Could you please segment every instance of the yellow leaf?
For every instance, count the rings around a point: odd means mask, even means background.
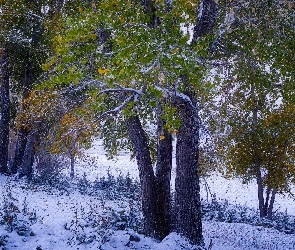
[[[166,139],[165,138],[165,137],[166,136],[162,135],[160,136],[160,140]]]
[[[178,129],[177,131],[176,129],[172,131],[172,134],[177,134],[178,133]]]
[[[92,33],[88,35],[93,39],[97,39],[95,38],[97,37],[95,33]]]
[[[108,73],[107,72],[110,70],[108,69],[104,69],[100,68],[99,67],[98,72],[100,75],[104,75]]]
[[[172,52],[173,53],[177,53],[179,51],[179,47],[178,49],[177,47],[173,49]]]

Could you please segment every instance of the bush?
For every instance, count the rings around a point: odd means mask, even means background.
[[[66,160],[63,156],[59,155],[53,155],[48,152],[49,151],[44,150],[43,151],[39,151],[37,154],[36,160],[34,164],[34,171],[32,179],[32,183],[40,185],[47,185],[51,187],[59,189],[59,190],[68,191],[68,188],[70,188],[70,185],[67,179],[61,172],[65,167],[67,165],[67,161]]]
[[[36,210],[30,211],[28,210],[27,205],[26,198],[22,205],[22,210],[17,206],[18,200],[12,196],[9,185],[8,187],[7,185],[5,191],[3,195],[4,201],[1,208],[0,217],[0,224],[4,226],[4,227],[9,233],[15,231],[18,235],[23,236],[28,236],[32,232],[30,226],[37,222]],[[4,243],[6,238],[2,238],[2,241],[0,238],[0,242]]]
[[[101,241],[108,232],[119,230],[131,229],[138,232],[143,232],[142,224],[143,226],[141,210],[140,189],[139,183],[131,179],[129,173],[125,176],[120,175],[115,178],[108,170],[108,175],[97,180],[93,183],[87,180],[87,175],[84,173],[77,183],[77,188],[81,194],[89,195],[93,195],[101,197],[101,205],[93,204],[89,204],[89,210],[82,207],[76,209],[74,212],[76,214],[75,219],[65,225],[65,229],[69,230],[74,234],[68,241],[68,245],[84,244],[88,244],[94,241]],[[118,200],[122,206],[115,206],[116,208],[106,205],[106,202],[112,200]]]
[[[44,150],[42,151],[37,153],[36,159],[34,167],[35,167],[34,176],[35,181],[37,181],[41,183],[52,185],[54,183],[59,179],[61,171],[64,167],[66,164],[64,157],[63,157],[59,155],[53,155],[48,152]]]
[[[202,204],[202,216],[204,220],[212,220],[230,223],[241,223],[250,224],[256,226],[262,226],[276,229],[282,232],[290,234],[295,234],[295,217],[287,214],[287,210],[285,213],[278,212],[274,213],[272,221],[265,219],[260,219],[259,215],[259,211],[254,209],[239,205],[235,205],[229,204],[228,200],[222,201],[218,201],[213,194],[211,202]]]

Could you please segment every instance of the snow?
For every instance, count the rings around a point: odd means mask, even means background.
[[[66,250],[103,249],[107,250],[118,249],[122,250],[139,249],[171,250],[188,249],[198,249],[189,244],[184,238],[174,233],[167,236],[161,243],[128,229],[124,230],[107,230],[99,232],[98,228],[103,227],[104,219],[115,214],[130,213],[130,204],[125,200],[108,200],[104,195],[104,190],[94,196],[80,193],[75,189],[56,189],[30,184],[23,180],[16,180],[12,177],[0,176],[0,187],[1,191],[0,202],[0,216],[3,211],[4,199],[11,199],[20,210],[16,213],[18,218],[28,221],[35,210],[36,218],[23,237],[14,231],[8,232],[0,222],[0,235],[9,235],[4,249],[29,250],[49,250],[62,249]],[[282,250],[295,249],[295,237],[278,231],[274,229],[237,223],[228,223],[212,221],[203,221],[203,235],[207,249],[212,241],[212,250],[232,250],[271,249]],[[77,178],[82,177],[85,171],[90,182],[106,175],[109,170],[116,177],[121,173],[124,177],[128,172],[132,178],[138,179],[138,174],[136,162],[131,160],[129,152],[121,152],[116,160],[108,160],[104,153],[102,143],[99,139],[90,150],[86,151],[87,158],[76,166],[76,172]],[[244,185],[239,179],[227,180],[217,173],[205,179],[212,193],[216,194],[217,199],[222,200],[226,199],[230,203],[244,205],[257,209],[256,188],[255,182]],[[287,208],[288,214],[295,215],[295,201],[288,196],[278,195],[274,208],[284,212]],[[95,228],[87,226],[87,218],[96,219],[100,226]],[[204,179],[201,184],[201,196],[203,200],[207,199]],[[78,237],[84,237],[82,244],[78,244]],[[175,176],[175,168],[172,175]]]

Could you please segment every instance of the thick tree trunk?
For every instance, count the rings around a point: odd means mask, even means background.
[[[159,120],[158,129],[158,133],[164,133],[165,139],[158,141],[158,151],[157,156],[158,156],[156,168],[156,177],[154,173],[150,153],[145,133],[138,116],[127,118],[126,122],[129,136],[133,145],[137,161],[141,186],[142,196],[142,207],[144,219],[144,230],[146,235],[161,240],[170,233],[170,184],[172,160],[172,140],[171,136],[167,131],[163,129],[163,123]]]
[[[16,174],[20,165],[21,165],[25,149],[27,142],[28,131],[26,128],[20,127],[18,131],[16,146],[13,159],[11,166],[11,172],[12,174]]]
[[[9,87],[9,79],[8,58],[7,51],[4,49],[2,49],[1,56],[0,64],[1,68],[0,83],[1,81],[0,92],[1,113],[0,116],[0,173],[8,174],[9,173],[8,168],[8,159],[9,137],[9,130],[10,114],[10,110]]]
[[[175,201],[176,231],[189,239],[192,244],[196,244],[202,246],[204,245],[202,234],[201,209],[200,190],[198,172],[199,144],[199,118],[197,104],[194,91],[190,85],[186,75],[182,76],[186,90],[184,94],[188,96],[189,100],[176,95],[173,101],[178,109],[181,125],[177,134],[176,157],[176,163],[177,167],[176,171],[175,190]],[[198,22],[194,29],[192,44],[193,45],[197,42],[199,38],[204,36],[212,31],[214,26],[217,12],[217,4],[215,0],[203,0],[200,5],[198,17]]]
[[[128,118],[126,122],[128,133],[134,149],[138,166],[141,186],[142,198],[142,206],[144,221],[144,230],[146,235],[151,237],[158,238],[156,230],[157,213],[156,204],[156,182],[152,165],[152,162],[145,133],[143,129],[140,121],[137,115],[132,117]]]
[[[17,173],[18,169],[22,163],[22,161],[27,142],[27,138],[30,132],[29,129],[21,125],[18,131],[17,140],[14,156],[13,161],[11,167],[11,171],[14,175],[15,174]],[[31,91],[33,82],[32,75],[32,66],[30,62],[28,62],[25,68],[24,82],[23,85],[23,97],[22,99],[23,101],[21,109],[21,112],[25,112],[26,108],[24,104],[24,100],[28,98]]]
[[[217,5],[216,0],[203,0],[200,4],[199,10],[198,21],[197,25],[194,27],[192,43],[194,44],[200,36],[201,37],[202,37],[211,32],[212,32],[215,22],[217,14]]]
[[[156,171],[157,193],[157,212],[158,216],[157,229],[160,240],[167,236],[170,232],[171,212],[171,193],[170,186],[171,180],[172,158],[172,150],[173,152],[172,143],[172,135],[164,127],[164,123],[161,118],[162,110],[161,104],[159,101],[157,109],[157,124],[158,122],[157,135],[158,140],[157,147],[157,158]]]
[[[178,107],[181,123],[177,136],[176,155],[176,163],[177,167],[176,171],[175,190],[175,213],[176,231],[189,239],[192,244],[203,245],[201,213],[200,190],[198,172],[198,158],[199,154],[198,150],[199,144],[199,120],[197,108],[188,101],[183,100],[176,106]]]

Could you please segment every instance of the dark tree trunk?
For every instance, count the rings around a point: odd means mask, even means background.
[[[145,134],[138,116],[127,118],[126,122],[129,136],[131,140],[135,153],[139,170],[139,174],[141,186],[142,198],[142,207],[144,219],[144,229],[146,235],[161,240],[170,233],[170,181],[172,161],[172,139],[170,134],[163,129],[163,123],[159,122],[158,127],[158,131],[159,133],[163,132],[166,137],[158,142],[158,153],[156,177],[154,173],[147,140]]]
[[[170,186],[171,180],[172,158],[172,150],[173,152],[172,143],[172,135],[164,127],[164,123],[161,118],[162,110],[161,104],[159,101],[157,111],[157,124],[158,122],[157,135],[158,140],[157,147],[157,159],[156,170],[157,192],[157,206],[158,210],[157,212],[158,216],[157,229],[161,240],[170,233],[171,211],[171,193]]]
[[[215,22],[217,14],[217,5],[216,0],[203,0],[200,5],[201,5],[200,11],[198,18],[198,22],[196,26],[194,27],[192,44],[193,43],[195,43],[199,37],[202,37],[211,32],[212,32]]]
[[[144,221],[144,230],[146,235],[153,237],[158,238],[156,230],[156,222],[157,218],[156,209],[156,182],[152,165],[152,161],[150,155],[147,139],[138,116],[133,116],[129,118],[126,121],[128,133],[134,149],[138,166],[141,186],[142,198],[142,206]]]
[[[1,76],[0,97],[1,108],[0,121],[0,173],[8,174],[9,173],[8,168],[8,159],[9,137],[9,130],[10,114],[10,110],[9,87],[9,79],[8,58],[7,51],[3,48],[1,55],[0,65],[1,67],[1,73],[0,78]]]
[[[191,104],[192,102],[182,100],[177,105],[181,121],[181,125],[177,134],[176,155],[176,163],[177,167],[176,171],[175,190],[175,222],[176,231],[189,239],[192,244],[204,245],[203,244],[201,214],[200,191],[198,172],[198,160],[199,154],[198,150],[199,146],[199,120],[197,107]]]
[[[26,147],[24,151],[24,154],[22,159],[22,163],[19,168],[19,178],[21,178],[25,176],[27,176],[29,180],[31,180],[33,171],[34,155],[35,157],[37,138],[38,140],[38,130],[32,130],[29,135],[27,140]]]
[[[276,194],[276,190],[277,189],[273,188],[271,197],[269,207],[268,205],[267,214],[267,219],[272,220],[273,208],[274,203]]]
[[[71,165],[70,173],[70,177],[73,178],[74,178],[75,174],[75,166],[74,168],[75,162],[75,157],[74,153],[70,153],[70,167]]]
[[[258,193],[258,199],[260,215],[260,218],[262,218],[266,217],[267,213],[267,207],[265,207],[264,200],[264,191],[262,179],[260,169],[257,169],[258,167],[256,166],[257,172],[256,177],[257,181]]]
[[[265,200],[264,206],[265,214],[267,214],[267,209],[269,205],[270,191],[271,191],[270,188],[267,188]]]
[[[258,125],[258,112],[257,101],[255,95],[255,88],[254,84],[251,84],[251,97],[254,103],[253,114],[252,127],[253,125],[252,131],[253,129],[252,134],[254,143],[253,147],[254,155],[254,169],[256,173],[256,177],[258,192],[258,199],[260,215],[260,219],[266,217],[267,213],[267,207],[265,207],[263,182],[261,172],[261,167],[258,152],[258,142],[256,142],[256,133]]]
[[[27,138],[30,132],[29,129],[21,125],[18,131],[17,140],[14,156],[13,161],[11,167],[11,171],[14,175],[15,174],[17,173],[18,169],[22,163],[22,161],[27,142]],[[25,112],[26,108],[24,101],[28,98],[31,91],[33,82],[32,75],[32,66],[30,62],[28,62],[25,68],[24,82],[23,85],[23,101],[21,109],[21,112]]]
[[[175,190],[175,222],[176,231],[189,239],[192,244],[204,245],[202,234],[201,209],[200,194],[200,190],[198,172],[199,144],[199,118],[197,104],[194,91],[190,86],[189,81],[186,75],[180,76],[184,82],[184,85],[186,89],[184,94],[188,96],[190,100],[185,99],[178,96],[174,96],[174,104],[178,109],[181,125],[177,134],[176,157],[176,163],[177,167],[176,171]],[[217,5],[215,0],[203,0],[201,3],[200,12],[198,16],[198,22],[194,29],[192,44],[193,46],[199,38],[204,36],[213,30],[213,26],[215,22],[217,11]]]

